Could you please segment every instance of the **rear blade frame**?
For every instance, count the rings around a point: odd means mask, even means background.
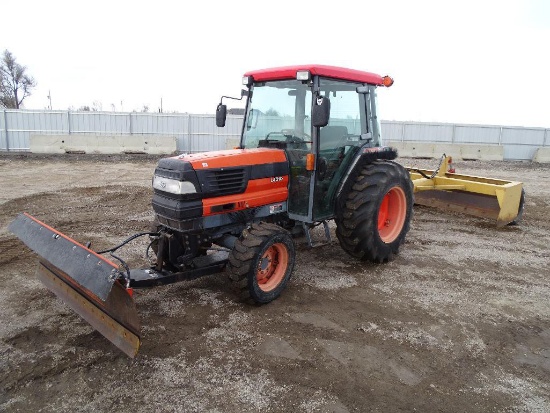
[[[415,200],[416,204],[440,208],[484,218],[494,219],[499,227],[511,223],[517,218],[520,208],[520,203],[523,183],[516,181],[511,181],[452,173],[447,172],[450,157],[446,157],[438,172],[431,170],[420,170],[424,175],[433,176],[426,178],[418,170],[407,168],[414,186]]]

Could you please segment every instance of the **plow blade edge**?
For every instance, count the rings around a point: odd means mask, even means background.
[[[48,288],[123,352],[132,358],[136,355],[140,345],[140,326],[136,306],[130,293],[117,281],[118,271],[117,265],[31,216],[27,214],[21,214],[9,225],[9,230],[13,233],[40,257],[37,276]]]

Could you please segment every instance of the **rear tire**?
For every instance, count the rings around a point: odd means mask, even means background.
[[[291,276],[295,261],[295,248],[290,233],[277,225],[262,222],[251,226],[243,231],[241,236],[235,243],[234,247],[229,256],[229,276],[241,300],[251,299],[257,303],[262,304],[270,302],[277,298],[285,288]]]
[[[401,165],[390,161],[376,161],[364,166],[349,190],[340,196],[336,218],[337,229],[336,234],[343,249],[353,257],[378,263],[390,261],[399,250],[410,227],[413,203],[413,185],[408,173]]]

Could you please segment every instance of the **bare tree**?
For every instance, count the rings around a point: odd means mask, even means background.
[[[2,108],[6,108],[6,104],[3,102],[7,99],[4,99],[5,96],[8,96],[8,90],[6,89],[4,79],[3,73],[0,69],[0,107]]]
[[[36,85],[35,80],[30,76],[26,74],[27,68],[17,63],[15,58],[9,50],[5,50],[0,61],[0,103],[7,108],[19,109],[22,105],[25,98],[31,95],[31,91]]]
[[[4,101],[3,97],[5,93],[4,90],[4,85],[2,73],[0,71],[0,108],[5,108]]]
[[[102,103],[100,101],[96,100],[92,103],[91,111],[95,112],[102,111]]]

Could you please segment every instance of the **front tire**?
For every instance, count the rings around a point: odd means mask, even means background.
[[[229,256],[229,276],[240,298],[244,300],[251,299],[257,303],[264,304],[272,301],[278,297],[286,286],[291,276],[295,261],[295,247],[290,233],[277,225],[262,222],[257,224],[253,224],[244,230],[241,236],[235,243],[234,247]]]
[[[378,263],[390,261],[399,250],[410,227],[413,203],[413,185],[408,173],[401,165],[390,161],[375,161],[363,167],[352,186],[346,193],[342,193],[338,205],[336,217],[337,228],[336,233],[342,247],[349,255],[362,260],[367,260]]]

